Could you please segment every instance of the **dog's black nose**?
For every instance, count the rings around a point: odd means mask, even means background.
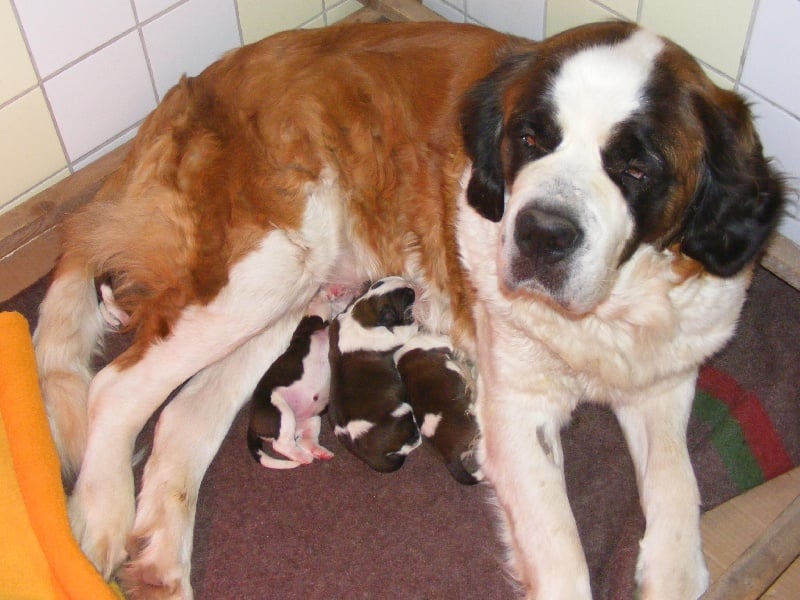
[[[514,240],[521,254],[536,263],[543,264],[552,264],[560,261],[567,257],[581,242],[583,235],[581,230],[572,219],[564,214],[532,207],[523,210],[517,215],[515,223]]]

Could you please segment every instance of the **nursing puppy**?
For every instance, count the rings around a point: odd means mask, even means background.
[[[411,406],[407,402],[406,391],[394,362],[393,353],[418,331],[412,314],[415,293],[411,285],[401,277],[388,277],[373,283],[365,294],[331,322],[330,333],[331,391],[329,417],[337,439],[350,451],[378,472],[392,472],[401,467],[409,453],[419,446],[421,437]]]
[[[394,359],[421,433],[443,457],[448,470],[455,480],[466,485],[473,485],[483,478],[472,454],[477,441],[478,429],[474,414],[470,381],[461,364],[456,358],[449,337],[421,334],[416,336],[395,352]]]
[[[288,348],[269,368],[258,383],[251,399],[247,444],[253,457],[265,467],[280,469],[287,469],[310,463],[316,458],[327,460],[334,454],[318,443],[321,421],[320,414],[328,404],[330,380],[328,323],[319,315],[311,315],[303,318],[294,333]],[[266,444],[271,445],[271,449],[289,459],[285,460],[272,457]]]

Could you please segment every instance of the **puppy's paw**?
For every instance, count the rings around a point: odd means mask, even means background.
[[[261,450],[258,450],[258,459],[260,464],[266,468],[277,469],[289,469],[298,467],[301,463],[291,460],[275,458],[266,453]]]
[[[284,443],[279,440],[273,443],[273,450],[290,460],[304,465],[312,463],[315,457],[314,454],[303,447],[294,442],[295,441]]]
[[[334,457],[334,453],[319,444],[313,443],[307,445],[301,441],[301,445],[314,456],[314,458],[322,460],[329,460]]]

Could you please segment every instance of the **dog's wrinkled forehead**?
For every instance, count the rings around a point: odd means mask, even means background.
[[[364,295],[355,301],[348,311],[354,321],[365,328],[384,327],[391,329],[396,326],[410,324],[412,319],[410,309],[415,299],[415,293],[410,283],[401,277],[391,276],[379,280],[373,283]]]
[[[663,40],[650,32],[641,29],[621,43],[610,45],[600,45],[581,51],[565,61],[554,79],[551,95],[562,137],[567,140],[574,136],[593,142],[599,147],[604,147],[614,128],[640,108],[644,100],[643,95],[654,65],[654,60],[664,47]]]

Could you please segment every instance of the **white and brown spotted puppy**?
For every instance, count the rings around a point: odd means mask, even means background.
[[[267,370],[259,382],[251,398],[247,443],[253,457],[265,467],[280,469],[286,469],[313,462],[314,458],[327,460],[333,457],[333,453],[319,444],[320,415],[328,405],[330,380],[328,323],[317,315],[303,317],[294,333],[288,348]],[[282,459],[271,456],[271,450],[286,458]]]
[[[373,283],[366,293],[333,320],[330,329],[331,392],[329,416],[337,438],[349,451],[379,472],[392,472],[401,467],[409,453],[419,446],[421,437],[412,409],[408,402],[405,388],[395,365],[393,353],[418,332],[412,313],[415,294],[413,287],[401,277],[388,277]]]
[[[478,429],[473,410],[471,383],[463,367],[456,357],[450,339],[444,336],[421,334],[416,336],[394,353],[394,359],[422,434],[438,451],[444,458],[448,470],[455,480],[466,485],[473,485],[483,478],[473,458],[474,445],[477,441]]]

